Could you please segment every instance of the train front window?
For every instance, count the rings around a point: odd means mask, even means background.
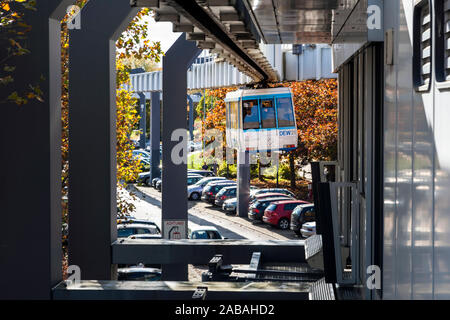
[[[256,100],[244,100],[242,104],[243,125],[243,129],[258,129],[259,127],[258,103],[258,101]]]
[[[278,98],[277,101],[278,124],[278,127],[294,127],[295,123],[291,100],[290,98]]]
[[[273,99],[268,99],[264,100],[261,100],[261,116],[262,128],[276,128],[276,119],[274,103]]]

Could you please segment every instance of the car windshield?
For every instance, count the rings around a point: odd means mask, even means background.
[[[273,211],[276,209],[276,204],[270,204],[267,208],[266,210]]]
[[[134,234],[135,232],[136,231],[132,228],[121,228],[117,230],[119,231],[118,232],[117,236],[120,237],[127,237]]]

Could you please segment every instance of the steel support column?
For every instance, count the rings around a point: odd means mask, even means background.
[[[151,179],[161,176],[160,166],[160,144],[161,113],[160,96],[160,92],[151,92],[150,120],[150,155],[151,159],[150,178]]]
[[[145,149],[146,145],[146,97],[144,93],[140,92],[138,92],[139,99],[140,115],[140,120],[139,127],[141,132],[140,137],[140,148]]]
[[[0,96],[5,98],[14,91],[25,91],[30,84],[39,84],[42,91],[43,102],[32,100],[22,107],[10,102],[3,103],[1,107],[3,120],[0,129],[0,165],[2,169],[0,173],[0,299],[50,299],[52,287],[62,280],[61,217],[61,80],[60,21],[64,17],[67,6],[75,1],[48,0],[36,2],[36,11],[26,10],[23,20],[33,28],[26,35],[26,48],[32,52],[22,56],[14,57],[6,64],[15,66],[14,81],[11,85],[0,87]],[[11,3],[12,10],[16,10],[16,4]],[[20,221],[20,227],[12,227]],[[25,192],[24,186],[32,192]]]
[[[70,30],[70,67],[69,136],[70,144],[69,159],[70,163],[69,178],[69,263],[77,265],[81,268],[81,278],[103,280],[115,278],[115,269],[111,263],[111,244],[117,237],[116,219],[117,215],[116,187],[116,99],[115,42],[139,9],[130,7],[129,0],[96,0],[87,2],[81,13],[81,30]]]
[[[187,203],[187,136],[180,138],[183,145],[182,155],[175,151],[177,146],[180,142],[179,137],[171,135],[178,129],[184,129],[185,134],[187,110],[186,98],[187,92],[187,70],[202,50],[196,47],[195,42],[186,41],[184,32],[166,53],[163,59],[163,102],[164,106],[163,115],[163,128],[162,138],[163,142],[162,167],[162,221],[163,233],[165,221],[172,220],[185,221],[187,231],[188,210]],[[164,280],[187,280],[188,276],[187,271],[187,265],[164,265],[162,276]],[[171,157],[182,157],[181,163]],[[182,237],[186,238],[188,234],[183,234]]]
[[[237,158],[238,158],[237,177],[238,181],[237,190],[237,213],[239,217],[247,218],[248,216],[249,199],[250,191],[250,156],[248,151],[238,151]]]

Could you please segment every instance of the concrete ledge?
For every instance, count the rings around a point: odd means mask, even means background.
[[[171,300],[191,300],[194,291],[200,286],[209,288],[205,299],[209,300],[308,300],[308,293],[311,283],[261,282],[240,282],[236,283],[224,282],[164,282],[156,281],[152,282],[138,281],[80,281],[79,284],[66,286],[65,282],[61,283],[53,289],[53,299],[58,300]]]
[[[121,240],[117,241],[112,244],[112,264],[133,264],[137,263],[154,264],[207,264],[212,257],[217,254],[222,254],[224,263],[231,264],[249,264],[251,260],[253,252],[261,252],[261,260],[267,262],[297,262],[301,263],[305,262],[304,242],[300,240],[268,240],[262,241],[240,240],[156,240]]]

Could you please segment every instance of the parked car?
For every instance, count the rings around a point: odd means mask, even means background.
[[[226,212],[227,213],[236,213],[237,207],[237,198],[230,198],[232,199],[225,200],[223,204],[222,205],[222,210]]]
[[[187,179],[187,185],[189,186],[194,184],[203,179],[204,177],[200,175],[189,175]]]
[[[201,199],[212,204],[214,204],[216,194],[222,189],[228,186],[235,186],[237,182],[231,181],[222,181],[220,182],[210,183],[203,189]]]
[[[203,189],[208,183],[216,181],[220,181],[227,180],[223,177],[205,177],[193,185],[188,186],[188,199],[193,200],[198,200],[202,197],[201,196]]]
[[[162,191],[162,179],[158,179],[160,180],[157,180],[155,188],[160,192]]]
[[[121,281],[129,280],[138,281],[160,281],[162,272],[161,269],[153,268],[148,268],[141,264],[138,265],[122,268],[117,269],[118,280]]]
[[[151,163],[150,163],[149,159],[141,158],[140,161],[140,170],[143,172],[149,172],[150,170]]]
[[[294,231],[297,235],[301,235],[301,229],[303,224],[307,222],[313,222],[315,221],[315,217],[314,204],[301,204],[303,205],[298,205],[293,211],[291,215],[290,225],[290,229]]]
[[[141,224],[155,226],[159,234],[161,231],[158,225],[154,222],[149,220],[137,219],[133,217],[128,217],[126,218],[120,218],[117,220],[117,224]]]
[[[289,229],[292,211],[296,208],[295,207],[301,204],[308,204],[308,202],[300,200],[285,200],[283,201],[276,202],[269,205],[264,212],[263,222],[276,226],[284,230]]]
[[[156,185],[159,180],[161,180],[161,178],[159,177],[155,177],[157,178],[153,178],[151,184],[153,188],[156,188]]]
[[[158,239],[162,239],[162,235],[160,234],[135,234],[127,237],[127,239],[134,240],[149,240]]]
[[[292,197],[295,199],[296,198],[295,194],[290,191],[286,189],[280,188],[265,188],[267,189],[262,189],[252,190],[250,196],[252,200],[255,196],[260,195],[264,193],[280,193],[291,196]]]
[[[300,230],[301,234],[304,238],[307,238],[311,236],[316,234],[316,222],[314,221],[312,222],[305,222]]]
[[[262,193],[257,195],[251,200],[252,204],[253,202],[258,200],[262,200],[275,197],[283,197],[287,200],[292,199],[292,200],[296,200],[296,199],[289,195],[288,195],[281,193]]]
[[[192,173],[199,174],[205,177],[210,177],[215,176],[214,172],[207,170],[200,170],[192,169],[188,169],[188,174],[189,172]]]
[[[237,197],[236,196],[237,186],[229,186],[222,189],[216,194],[214,204],[217,206],[222,207],[222,205],[226,200]]]
[[[149,161],[150,161],[150,153],[144,150],[140,149],[136,150],[133,150],[132,153],[133,158],[138,159],[145,159]]]
[[[143,172],[138,174],[137,183],[144,184],[148,186],[151,186],[150,176],[150,172]]]
[[[188,230],[189,235],[189,239],[199,239],[208,240],[221,239],[225,239],[215,227],[209,226],[199,226]]]
[[[248,217],[249,219],[257,221],[257,220],[262,221],[263,219],[264,213],[266,208],[271,204],[275,202],[287,200],[291,200],[285,195],[281,195],[283,196],[276,196],[258,200],[255,201],[251,204],[250,205],[248,213]]]
[[[203,176],[197,174],[189,173],[188,172],[187,181],[187,185],[193,184],[203,179]],[[159,191],[163,190],[162,189],[162,181],[160,178],[156,183],[156,189]]]
[[[132,235],[139,234],[148,234],[159,235],[160,233],[158,230],[157,226],[147,224],[143,224],[133,223],[129,224],[125,223],[126,224],[121,224],[117,225],[117,237],[120,238],[127,238]]]

